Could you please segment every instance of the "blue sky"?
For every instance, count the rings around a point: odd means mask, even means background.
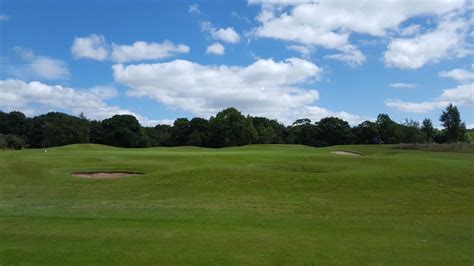
[[[82,112],[91,119],[103,119],[118,113],[136,114],[142,124],[168,123],[178,117],[207,117],[226,107],[234,106],[246,114],[274,118],[287,124],[298,118],[308,117],[314,121],[326,116],[337,116],[356,124],[367,119],[372,120],[380,113],[388,113],[394,120],[431,118],[437,124],[442,108],[451,102],[458,106],[467,125],[474,126],[474,78],[472,1],[459,0],[437,1],[301,1],[113,1],[0,1],[0,111],[20,110],[31,116],[50,111],[62,111],[76,115]]]

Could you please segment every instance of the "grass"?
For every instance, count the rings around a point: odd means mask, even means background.
[[[254,264],[331,264],[472,265],[474,261],[474,154],[395,149],[390,146],[347,146],[319,149],[294,145],[257,145],[214,150],[191,147],[127,149],[96,145],[72,145],[50,149],[46,153],[42,150],[0,151],[0,265],[19,264],[226,264],[234,265]],[[142,171],[146,175],[110,180],[94,180],[72,177],[69,173],[77,171],[108,171]],[[358,157],[330,154],[331,150],[355,151],[366,156]]]
[[[461,152],[474,153],[474,143],[446,143],[442,144],[432,143],[427,144],[425,143],[406,143],[404,144],[400,144],[395,146],[396,148],[403,149],[412,149],[439,152]]]

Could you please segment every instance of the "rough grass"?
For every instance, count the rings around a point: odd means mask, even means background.
[[[390,146],[348,146],[319,149],[294,145],[257,145],[214,150],[188,147],[136,149],[124,149],[95,145],[72,145],[45,150],[0,151],[0,264],[204,264],[259,264],[323,264],[472,265],[474,261],[474,181],[473,154],[394,149]],[[137,171],[146,175],[110,180],[93,180],[70,176],[74,171]],[[352,151],[366,155],[361,157],[343,156],[329,153],[336,150]]]
[[[429,151],[452,152],[463,152],[474,153],[474,143],[446,143],[442,144],[432,143],[427,144],[425,143],[407,143],[403,144],[400,144],[395,146],[396,148],[403,149],[411,149]]]

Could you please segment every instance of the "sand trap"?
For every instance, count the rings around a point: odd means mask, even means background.
[[[91,179],[113,179],[127,177],[132,176],[141,175],[144,173],[134,172],[123,172],[116,171],[112,172],[76,172],[72,173],[73,176]]]
[[[339,155],[343,155],[356,156],[361,156],[363,155],[358,153],[346,151],[332,151],[331,153]]]

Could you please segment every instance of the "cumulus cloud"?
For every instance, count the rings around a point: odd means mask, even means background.
[[[222,44],[218,43],[214,43],[207,47],[206,52],[208,54],[223,55],[225,52],[225,48]]]
[[[110,99],[115,98],[118,94],[118,93],[115,87],[106,85],[98,85],[100,86],[95,86],[89,89],[90,92],[97,95],[102,99]]]
[[[416,84],[410,83],[406,83],[398,82],[396,83],[390,83],[389,86],[393,88],[415,88],[416,86]]]
[[[15,47],[14,50],[20,58],[24,63],[23,64],[7,66],[7,73],[13,77],[31,80],[32,79],[39,79],[50,80],[67,79],[70,77],[70,73],[68,69],[67,65],[64,61],[50,57],[46,56],[39,56],[34,54],[33,50],[27,48],[21,47]]]
[[[109,106],[102,100],[102,96],[97,93],[95,89],[87,90],[82,90],[56,85],[48,85],[37,81],[27,82],[21,80],[11,79],[0,80],[0,109],[5,110],[18,110],[22,111],[26,110],[30,115],[38,115],[39,113],[31,113],[31,105],[35,105],[35,110],[40,111],[57,111],[68,112],[77,115],[83,112],[86,117],[93,119],[102,119],[110,117],[116,114],[130,114],[136,116],[143,125],[147,125],[154,124],[155,121],[150,120],[145,117],[138,115],[128,110],[115,106]]]
[[[114,77],[116,82],[129,87],[128,95],[140,97],[149,97],[172,108],[178,108],[196,115],[208,117],[225,108],[232,106],[248,114],[270,117],[288,123],[301,115],[306,116],[319,117],[318,114],[330,114],[342,116],[343,113],[334,113],[325,109],[313,106],[313,102],[319,98],[318,92],[313,89],[304,89],[299,85],[312,83],[321,77],[322,71],[318,66],[306,60],[295,58],[291,58],[283,61],[274,61],[270,59],[261,59],[248,66],[211,66],[203,65],[184,60],[176,60],[165,63],[126,65],[118,64],[113,66]]]
[[[366,59],[366,58],[362,52],[353,45],[347,45],[344,47],[339,48],[343,52],[341,53],[333,54],[325,56],[325,58],[327,58],[337,60],[348,63],[349,65],[354,66],[360,65],[364,63]]]
[[[443,71],[439,72],[439,75],[440,77],[451,78],[459,82],[467,82],[473,80],[474,80],[474,71],[465,70],[465,69],[456,68],[449,71]]]
[[[130,45],[122,45],[112,44],[112,50],[111,57],[113,61],[122,63],[123,62],[137,61],[144,60],[156,60],[165,58],[173,56],[177,54],[184,53],[189,53],[190,49],[188,46],[181,44],[175,44],[169,41],[165,41],[161,43],[154,43],[156,42],[149,43],[142,41],[138,41]]]
[[[462,56],[466,55],[464,47],[465,45],[464,40],[467,33],[469,23],[461,19],[447,19],[440,22],[434,30],[423,34],[419,34],[411,38],[394,38],[389,44],[387,50],[384,54],[384,60],[386,65],[390,67],[395,67],[403,69],[417,69],[426,64],[436,62],[444,58],[452,56]]]
[[[446,1],[442,0],[426,1],[412,1],[408,0],[392,1],[331,1],[327,0],[315,1],[273,1],[249,0],[250,4],[261,4],[262,9],[257,17],[260,24],[254,31],[257,37],[271,38],[299,43],[299,44],[320,46],[329,49],[339,49],[343,54],[335,54],[327,58],[346,61],[352,64],[360,64],[364,61],[362,52],[348,42],[351,33],[367,34],[374,36],[386,36],[389,31],[397,30],[401,23],[412,17],[420,15],[435,15],[440,16],[464,7],[464,0]],[[416,33],[418,27],[414,26],[404,30],[407,35]]]
[[[286,47],[288,48],[286,49],[290,50],[295,51],[299,53],[304,57],[308,57],[313,51],[314,50],[312,46],[298,45],[290,45]]]
[[[460,106],[474,106],[474,83],[459,85],[455,88],[449,89],[444,90],[442,94],[433,100],[432,101],[416,102],[408,102],[397,100],[387,100],[386,103],[387,106],[395,109],[400,111],[412,113],[425,113],[435,109],[442,108],[446,106],[450,103]]]
[[[235,43],[239,42],[240,38],[238,34],[232,27],[228,27],[228,28],[215,29],[211,31],[211,34],[214,39],[221,40],[225,42],[231,43]]]
[[[97,60],[101,61],[106,59],[108,57],[108,53],[106,41],[103,35],[92,34],[85,37],[76,37],[71,48],[71,52],[74,58],[78,59],[79,58],[85,58]]]
[[[161,43],[140,41],[136,41],[131,45],[122,45],[113,43],[112,45],[108,45],[103,35],[92,34],[86,37],[76,37],[71,48],[71,52],[74,58],[87,58],[101,61],[107,59],[121,63],[135,61],[157,60],[174,56],[178,54],[189,53],[190,49],[189,46],[182,44],[174,44],[173,42],[166,40]]]
[[[204,21],[200,23],[201,25],[201,29],[204,31],[209,33],[213,39],[218,40],[225,42],[234,44],[239,42],[240,41],[240,37],[238,33],[231,27],[223,28],[215,28],[210,21]]]

